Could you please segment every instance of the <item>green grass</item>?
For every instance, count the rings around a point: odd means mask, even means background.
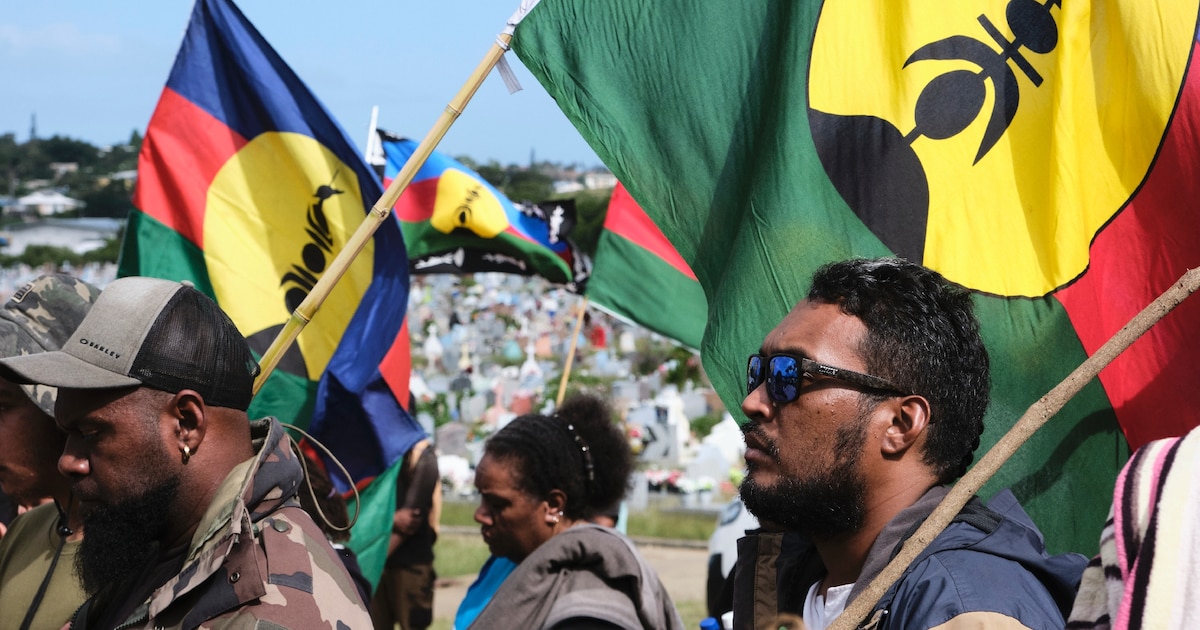
[[[695,628],[699,628],[700,621],[707,617],[707,607],[704,601],[702,600],[696,600],[676,601],[674,602],[682,620],[684,628],[688,629]]]
[[[449,578],[476,574],[490,555],[487,546],[479,535],[469,535],[447,534],[443,533],[439,537],[434,548],[434,568],[439,578]]]
[[[716,527],[716,515],[696,512],[670,511],[649,509],[640,511],[630,511],[627,529],[628,534],[633,537],[671,538],[676,539],[707,541]],[[478,503],[463,501],[446,501],[443,506],[440,522],[444,525],[478,527],[472,518]]]
[[[712,534],[717,524],[717,515],[692,512],[673,512],[653,510],[630,511],[627,532],[632,537],[669,538],[677,539],[707,541]]]
[[[442,505],[442,509],[439,521],[441,525],[478,527],[478,524],[474,521],[473,516],[475,510],[478,506],[478,502],[461,500],[445,500]]]

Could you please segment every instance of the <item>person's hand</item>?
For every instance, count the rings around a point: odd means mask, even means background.
[[[407,537],[413,535],[422,524],[421,513],[419,509],[413,508],[401,508],[395,513],[393,521],[393,530]]]

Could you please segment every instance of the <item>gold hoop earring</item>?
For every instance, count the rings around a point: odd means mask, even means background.
[[[191,451],[190,446],[184,445],[182,449],[182,462],[185,466],[189,462],[191,455]]]

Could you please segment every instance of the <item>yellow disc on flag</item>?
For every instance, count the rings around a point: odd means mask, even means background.
[[[824,3],[813,45],[809,79],[809,106],[827,127],[844,126],[825,137],[853,138],[853,127],[885,131],[883,143],[873,134],[858,146],[819,147],[819,151],[834,152],[841,171],[847,163],[858,163],[874,190],[891,190],[884,198],[862,191],[875,208],[853,208],[860,217],[873,212],[900,212],[905,220],[924,221],[924,231],[909,239],[923,263],[967,287],[1004,296],[1042,296],[1066,284],[1086,270],[1090,241],[1137,191],[1152,164],[1174,108],[1195,39],[1197,0],[1096,1],[1010,0],[915,2],[830,0]],[[856,174],[831,173],[841,191],[854,186]],[[874,164],[894,167],[894,175],[880,175]],[[902,197],[902,208],[891,210],[888,202]],[[890,237],[873,227],[885,244]]]
[[[300,300],[308,293],[366,216],[356,173],[311,136],[288,132],[271,132],[256,136],[222,166],[209,187],[204,225],[204,255],[217,300],[246,337],[284,323]],[[318,381],[372,278],[373,247],[370,241],[295,342],[302,353],[308,379]]]
[[[437,195],[430,223],[436,229],[447,234],[457,228],[465,228],[484,238],[493,238],[504,231],[509,225],[508,217],[499,199],[476,178],[462,171],[448,167],[440,176],[437,185]]]

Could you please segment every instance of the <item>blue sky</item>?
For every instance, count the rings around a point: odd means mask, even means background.
[[[380,106],[379,127],[418,139],[423,137],[484,55],[519,2],[515,0],[349,0],[339,3],[311,0],[239,0],[238,6],[361,147],[365,144],[372,105]],[[190,0],[44,0],[6,4],[0,15],[0,133],[14,132],[19,142],[28,140],[32,113],[37,115],[37,136],[65,135],[100,145],[124,142],[134,129],[144,131],[168,75],[192,9]],[[484,161],[525,164],[534,150],[537,159],[593,166],[601,162],[512,52],[506,55],[525,90],[511,96],[493,71],[439,146],[439,150]]]

